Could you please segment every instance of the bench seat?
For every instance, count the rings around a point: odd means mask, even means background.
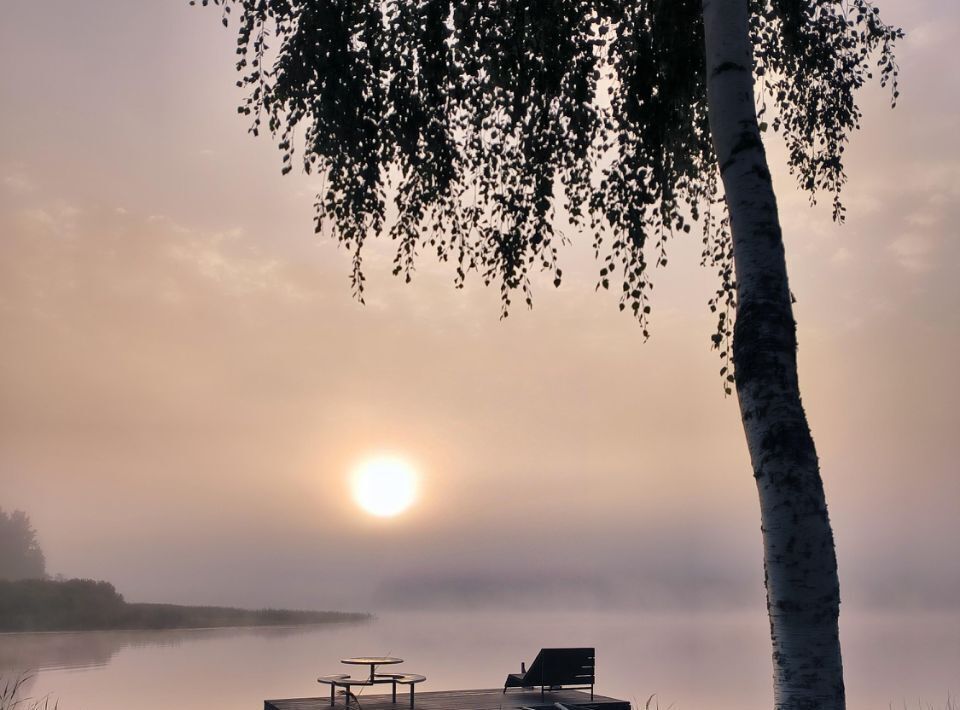
[[[356,686],[366,687],[381,684],[390,683],[392,688],[392,702],[396,704],[396,691],[397,685],[408,685],[410,689],[410,709],[415,707],[415,685],[426,680],[425,676],[419,674],[405,673],[377,673],[372,677],[355,678],[345,674],[334,674],[321,676],[316,679],[320,683],[331,685],[330,706],[335,705],[336,687],[344,688],[346,695],[346,705],[350,705],[351,687]]]
[[[391,682],[392,686],[392,701],[396,704],[396,687],[398,684],[403,685],[409,685],[410,689],[410,708],[414,708],[415,700],[415,685],[426,680],[425,676],[419,674],[403,673],[386,673],[382,674],[377,674],[375,678]]]

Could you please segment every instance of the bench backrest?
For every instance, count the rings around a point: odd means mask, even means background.
[[[533,685],[543,686],[560,685],[593,685],[595,680],[595,648],[545,648],[540,650],[523,679]]]

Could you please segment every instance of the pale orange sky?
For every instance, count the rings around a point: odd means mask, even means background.
[[[657,273],[651,342],[617,308],[614,294],[594,292],[596,267],[582,242],[562,254],[565,281],[560,290],[538,283],[534,306],[500,322],[497,295],[475,282],[456,292],[449,270],[424,261],[412,286],[390,277],[388,244],[370,251],[368,305],[350,297],[348,255],[312,233],[314,179],[280,175],[279,155],[269,142],[248,137],[233,84],[233,38],[214,13],[178,3],[7,1],[0,27],[0,318],[0,507],[26,509],[37,526],[51,572],[110,579],[132,600],[366,608],[406,602],[383,592],[391,586],[428,599],[417,583],[453,594],[464,585],[490,581],[518,604],[532,579],[552,579],[580,601],[608,604],[762,604],[759,515],[735,401],[722,395],[717,354],[710,350],[712,273],[699,267],[699,238],[675,241],[669,267]],[[886,1],[885,15],[910,33],[901,48],[902,98],[892,113],[878,88],[864,93],[865,124],[849,150],[848,224],[838,229],[824,206],[811,209],[785,173],[780,148],[771,144],[799,326],[802,387],[820,456],[838,543],[845,603],[853,607],[947,605],[960,598],[958,432],[960,153],[960,10],[953,0]],[[410,512],[389,522],[366,517],[349,501],[346,476],[355,462],[379,450],[402,453],[421,467],[423,496]]]

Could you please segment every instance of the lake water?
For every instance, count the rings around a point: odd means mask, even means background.
[[[324,693],[314,680],[319,673],[350,672],[338,659],[355,655],[397,655],[407,660],[400,668],[429,677],[422,690],[500,687],[507,672],[515,672],[543,646],[596,646],[598,692],[631,700],[640,707],[651,693],[658,693],[661,709],[673,703],[681,710],[752,710],[772,707],[766,619],[757,614],[523,613],[485,612],[384,614],[369,623],[289,629],[228,629],[187,631],[0,634],[0,668],[7,676],[16,669],[32,668],[38,672],[27,686],[27,696],[59,698],[61,710],[260,710],[265,698],[317,696]],[[942,710],[948,692],[960,693],[960,614],[846,615],[842,624],[849,707],[853,710],[908,705],[915,709],[920,699]]]

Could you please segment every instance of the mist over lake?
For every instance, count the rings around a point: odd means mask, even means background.
[[[366,624],[321,627],[143,632],[96,632],[0,635],[0,665],[7,668],[27,663],[41,670],[29,687],[30,695],[58,697],[62,710],[170,710],[258,710],[266,698],[323,696],[316,675],[345,671],[338,659],[357,654],[391,654],[405,659],[404,666],[429,678],[422,690],[500,687],[507,672],[514,672],[542,646],[596,645],[598,692],[643,703],[651,693],[658,693],[663,708],[673,702],[681,710],[761,710],[770,706],[768,629],[762,614],[754,612],[644,614],[640,613],[463,611],[457,612],[389,612]],[[942,706],[948,691],[960,685],[960,615],[953,613],[912,614],[848,613],[842,626],[850,708],[882,708],[905,701],[915,707],[918,698]]]

